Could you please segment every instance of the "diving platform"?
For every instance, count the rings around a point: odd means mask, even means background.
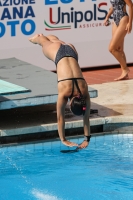
[[[57,77],[56,73],[52,72],[23,61],[19,60],[15,58],[10,58],[8,59],[1,59],[0,62],[0,110],[5,110],[9,109],[27,107],[32,106],[36,106],[50,104],[56,104],[58,95],[57,86]],[[88,86],[88,90],[90,95],[90,98],[94,98],[98,96],[98,92],[95,89]]]

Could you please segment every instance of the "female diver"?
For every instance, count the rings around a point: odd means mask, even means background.
[[[58,91],[57,110],[57,114],[58,130],[59,136],[63,144],[70,147],[75,146],[82,149],[87,147],[89,143],[91,135],[90,134],[90,126],[89,122],[90,106],[90,98],[89,96],[87,83],[83,77],[81,70],[78,63],[78,56],[77,52],[75,48],[72,44],[67,44],[64,42],[60,40],[55,36],[51,35],[47,36],[45,36],[42,34],[38,34],[28,40],[34,44],[38,44],[42,46],[42,50],[45,56],[56,64],[57,69],[58,85]],[[72,112],[76,115],[83,115],[84,133],[85,138],[81,145],[66,140],[65,135],[65,107],[68,101],[69,98],[70,100],[70,108]]]
[[[109,49],[110,53],[117,59],[120,64],[122,72],[120,76],[118,78],[114,79],[115,81],[127,79],[130,77],[128,76],[129,70],[126,63],[126,58],[123,48],[124,50],[124,39],[127,33],[130,33],[132,29],[133,8],[133,5],[131,0],[110,0],[112,6],[109,11],[104,22],[104,25],[107,26],[110,24],[109,19],[109,18],[113,13],[114,24],[113,22],[112,31],[112,38],[110,42]],[[129,15],[127,14],[126,9],[126,4],[129,8]]]

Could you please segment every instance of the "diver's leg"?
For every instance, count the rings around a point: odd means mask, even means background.
[[[118,27],[113,29],[115,29],[115,30],[113,34],[113,36],[109,46],[109,50],[118,61],[120,64],[122,72],[120,76],[116,79],[114,80],[120,80],[124,79],[128,77],[129,70],[126,63],[126,59],[125,54],[123,50],[124,39],[126,35],[127,31],[126,30],[126,26],[128,21],[128,17],[126,16],[122,18],[120,22]],[[116,26],[115,23],[114,26]]]
[[[34,44],[38,44],[42,46],[43,46],[44,41],[45,42],[50,40],[42,34],[36,34],[36,35],[30,38],[29,37],[29,41],[33,43]]]

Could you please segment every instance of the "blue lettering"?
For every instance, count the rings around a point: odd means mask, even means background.
[[[30,0],[29,3],[30,4],[35,4],[35,0]]]
[[[22,5],[21,7],[12,7],[12,15],[13,15],[12,17],[8,8],[4,8],[2,15],[0,19],[1,20],[9,19],[7,20],[19,18],[22,19],[20,18],[24,18],[33,17],[31,18],[35,17],[35,15],[32,7],[31,6],[27,6],[27,8],[24,16],[24,13]]]
[[[20,7],[20,10],[18,11],[17,7],[13,7],[13,19],[16,19],[17,18],[17,14],[19,18],[23,18],[23,7]]]
[[[53,4],[58,4],[58,0],[45,0],[45,5],[53,5],[51,4],[55,5]],[[67,4],[73,2],[73,0],[60,0],[61,3]],[[84,0],[79,0],[80,3],[81,1],[81,3],[86,1]]]
[[[4,37],[3,36],[5,33],[5,28],[4,24],[0,22],[0,37]]]
[[[9,4],[7,4],[8,0],[4,0],[6,1],[3,3],[3,6],[9,6]]]
[[[85,12],[84,17],[86,21],[91,21],[93,17],[93,15],[92,11],[89,10]],[[87,18],[87,14],[89,14],[90,18]]]
[[[35,17],[34,11],[33,10],[31,6],[28,6],[26,12],[25,17],[23,18],[28,18],[30,16],[31,17]]]
[[[16,36],[16,25],[20,24],[19,23],[18,19],[17,21],[13,21],[7,22],[8,23],[6,24],[11,26],[11,34],[12,38],[14,36]]]
[[[11,16],[9,11],[8,8],[4,8],[4,10],[2,14],[1,20],[2,20],[6,19],[4,18],[11,19]]]
[[[67,18],[67,23],[70,23],[70,14],[66,12],[67,13],[62,13],[62,23],[64,23],[64,17],[66,14]]]
[[[5,7],[13,5],[18,5],[31,4],[35,4],[35,0],[0,0],[0,6],[5,6]],[[4,1],[3,3],[1,2]]]
[[[74,0],[60,0],[61,2],[65,4],[70,3]]]
[[[96,22],[97,18],[97,7],[95,3],[94,5],[94,19]]]
[[[29,19],[30,20],[26,20],[22,23],[21,28],[21,30],[24,35],[30,35],[34,33],[36,26],[34,21]],[[28,32],[26,29],[26,25],[29,24],[30,24],[31,28]]]
[[[73,24],[73,12],[74,8],[72,6],[71,8],[71,21]]]
[[[35,0],[22,0],[22,5],[25,4],[35,4]]]
[[[104,20],[106,18],[107,12],[106,10],[101,10],[103,9],[98,8],[98,11],[104,13],[104,16],[102,17],[98,17],[98,20]]]
[[[14,5],[19,5],[20,4],[20,0],[14,0]],[[16,2],[17,1],[19,2]]]
[[[77,12],[75,12],[75,24],[74,22],[75,28],[77,28],[77,23],[82,21],[83,19],[83,13],[79,11]],[[80,15],[80,18],[78,20],[78,15]]]
[[[30,19],[26,19],[28,20],[23,21],[21,25],[21,32],[25,35],[29,35],[33,34],[36,28],[36,25],[34,21]],[[10,30],[10,36],[12,37],[16,36],[17,25],[21,24],[20,23],[20,21],[18,20],[14,21],[7,21],[7,26],[11,26],[10,27],[11,32]],[[0,23],[0,38],[4,36],[6,32],[6,27],[1,21]],[[27,25],[28,27],[26,27]],[[26,29],[28,28],[28,30]]]
[[[28,4],[28,0],[22,0],[22,6],[24,4]]]
[[[47,5],[58,4],[58,0],[53,0],[55,1],[51,0],[45,0],[45,5]]]

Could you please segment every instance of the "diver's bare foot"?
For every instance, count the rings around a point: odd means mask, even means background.
[[[128,73],[127,75],[123,76],[125,77],[121,76],[117,78],[113,80],[117,81],[121,80],[125,80],[129,79]]]
[[[29,37],[29,41],[33,43],[33,44],[37,44],[41,45],[40,42],[40,36],[43,36],[43,34],[36,34],[36,35],[30,38]]]
[[[129,70],[125,71],[124,71],[121,76],[113,80],[117,81],[121,80],[125,80],[129,79],[128,72],[129,74]]]

